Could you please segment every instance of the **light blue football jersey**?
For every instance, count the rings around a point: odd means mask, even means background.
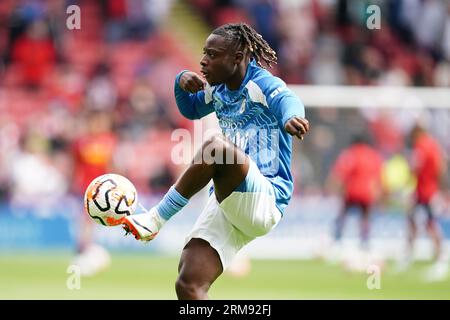
[[[258,66],[253,59],[248,66],[244,80],[238,90],[229,90],[225,84],[214,86],[208,86],[203,90],[193,94],[186,92],[179,87],[179,80],[184,70],[177,75],[174,88],[176,101],[180,112],[188,119],[199,119],[211,113],[215,112],[224,135],[244,151],[257,165],[261,173],[273,184],[277,208],[283,213],[291,197],[293,189],[293,179],[291,171],[292,137],[285,131],[284,126],[287,121],[294,116],[305,117],[305,110],[302,102],[286,85],[280,78],[274,76],[267,70]]]

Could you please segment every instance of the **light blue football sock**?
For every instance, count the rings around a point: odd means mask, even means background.
[[[176,190],[174,186],[172,186],[163,198],[159,203],[156,208],[161,217],[167,221],[175,214],[178,212],[188,203],[189,199],[184,197]]]

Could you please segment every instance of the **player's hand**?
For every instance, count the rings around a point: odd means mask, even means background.
[[[179,85],[183,90],[191,93],[195,93],[197,92],[205,89],[206,83],[199,75],[194,72],[189,71],[185,71],[181,76],[179,80]]]
[[[303,135],[307,133],[309,131],[310,127],[309,122],[307,119],[295,116],[288,120],[285,125],[285,129],[290,135],[295,136],[301,140],[303,140]]]

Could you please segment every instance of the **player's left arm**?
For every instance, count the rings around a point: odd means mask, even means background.
[[[280,122],[285,130],[291,135],[303,140],[303,136],[309,131],[310,127],[309,121],[305,117],[305,109],[302,102],[286,85],[282,80],[276,77],[268,77],[259,82],[262,88],[269,108]]]

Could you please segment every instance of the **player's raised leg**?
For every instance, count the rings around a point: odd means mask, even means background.
[[[245,178],[249,168],[249,160],[245,154],[238,148],[224,137],[220,135],[215,135],[204,143],[193,159],[190,165],[166,194],[157,206],[152,208],[148,213],[129,216],[124,219],[124,229],[134,235],[136,239],[146,241],[152,240],[157,234],[166,221],[183,208],[188,202],[191,197],[213,180],[216,197],[219,203],[229,195]]]

